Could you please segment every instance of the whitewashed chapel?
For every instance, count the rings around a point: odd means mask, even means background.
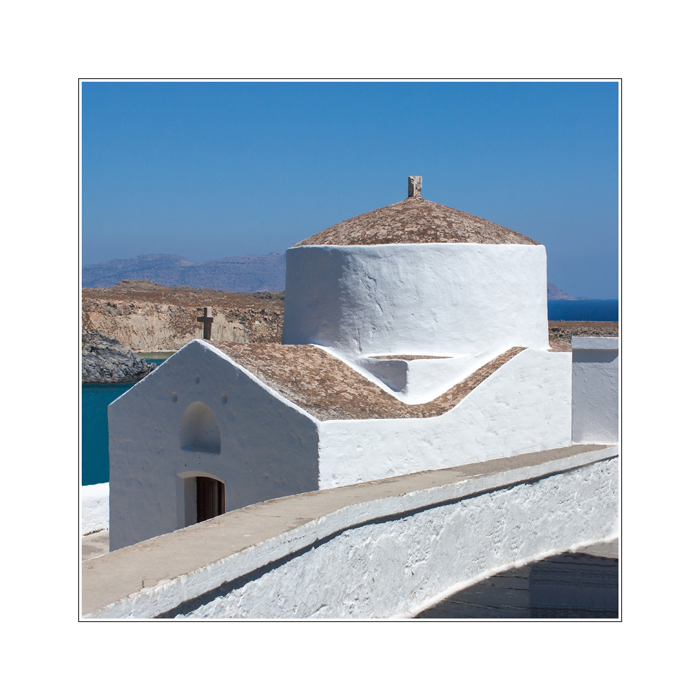
[[[199,340],[189,343],[110,406],[110,547],[114,550],[260,501],[304,492],[571,445],[572,353],[552,351],[548,340],[546,252],[536,241],[480,218],[421,198],[421,177],[411,177],[407,200],[344,221],[293,246],[288,252],[283,344],[240,344]]]

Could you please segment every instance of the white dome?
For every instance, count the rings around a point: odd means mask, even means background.
[[[515,346],[548,348],[546,249],[531,239],[480,218],[413,196],[399,203],[349,219],[288,249],[283,344],[315,344],[332,348],[346,355],[408,354],[481,356]]]

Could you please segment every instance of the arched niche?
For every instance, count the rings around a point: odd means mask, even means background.
[[[180,447],[185,450],[221,454],[221,439],[219,427],[215,414],[205,403],[198,401],[190,404],[184,412],[182,417],[180,429]]]

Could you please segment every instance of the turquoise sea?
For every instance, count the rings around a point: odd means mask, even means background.
[[[82,425],[82,484],[87,485],[108,482],[109,476],[108,432],[107,406],[134,385],[133,384],[101,385],[82,385],[83,416]],[[548,304],[550,320],[606,321],[618,321],[618,300],[550,300]],[[149,363],[160,364],[164,359],[154,359],[145,357]]]
[[[82,384],[82,485],[90,485],[109,481],[108,425],[107,412],[108,405],[132,387],[134,383],[125,384]],[[151,359],[146,357],[148,364],[161,364],[165,359]]]

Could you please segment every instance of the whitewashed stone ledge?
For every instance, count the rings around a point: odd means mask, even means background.
[[[618,535],[618,446],[577,445],[558,449],[276,499],[231,512],[214,519],[127,547],[82,564],[83,617],[87,619],[179,617],[198,618],[407,618],[465,586],[509,568]]]

